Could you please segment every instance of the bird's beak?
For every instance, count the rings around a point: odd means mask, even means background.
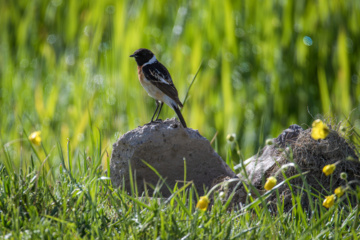
[[[135,54],[131,54],[133,55],[130,55],[130,57],[135,57]]]

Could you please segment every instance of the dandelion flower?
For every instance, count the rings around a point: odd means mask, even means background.
[[[335,194],[332,194],[334,195],[327,196],[323,202],[323,206],[327,208],[329,208],[334,205],[335,199]]]
[[[225,199],[225,194],[222,190],[219,194],[219,198],[221,199]]]
[[[273,139],[267,139],[266,141],[266,145],[273,145]]]
[[[328,135],[330,131],[327,125],[324,123],[319,119],[318,119],[314,121],[312,125],[311,137],[316,140],[321,139],[325,139]]]
[[[267,178],[267,180],[264,186],[265,189],[269,191],[270,190],[277,184],[277,179],[275,177],[271,176],[272,177]]]
[[[323,173],[327,176],[331,175],[335,170],[336,169],[336,165],[334,164],[328,164],[330,165],[326,165],[323,169]]]
[[[336,196],[340,198],[345,192],[345,189],[344,188],[340,186],[341,187],[336,188],[334,192]]]
[[[345,133],[346,131],[346,127],[344,126],[340,126],[340,132]]]
[[[231,134],[228,134],[227,136],[227,140],[230,142],[234,142],[236,137],[235,133]]]
[[[342,172],[340,175],[340,178],[344,180],[348,179],[347,178],[347,173],[346,172]]]
[[[40,146],[41,142],[41,136],[40,138],[41,131],[36,131],[32,133],[31,133],[29,137],[29,140],[34,144],[38,146]]]
[[[196,207],[197,208],[203,211],[206,211],[210,202],[207,196],[201,196],[200,199],[197,204]]]

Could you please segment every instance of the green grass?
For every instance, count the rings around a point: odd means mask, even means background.
[[[1,175],[0,197],[1,235],[11,238],[28,238],[65,236],[72,238],[130,237],[135,238],[180,238],[185,236],[189,239],[208,238],[286,238],[357,238],[359,230],[353,223],[358,215],[358,206],[340,206],[326,210],[321,207],[313,209],[317,214],[308,214],[297,203],[291,214],[281,213],[273,215],[262,205],[250,205],[246,210],[229,211],[218,201],[211,210],[204,213],[195,210],[196,201],[185,201],[196,195],[193,189],[181,191],[171,199],[158,202],[146,197],[140,201],[119,189],[113,189],[103,171],[108,168],[113,143],[122,134],[148,122],[155,108],[154,102],[141,87],[136,77],[136,62],[128,57],[138,48],[145,47],[153,50],[169,70],[182,100],[187,96],[186,104],[182,112],[189,127],[196,129],[209,140],[215,136],[214,147],[230,166],[255,154],[267,138],[276,136],[292,123],[308,125],[321,114],[342,120],[349,116],[349,122],[343,121],[344,126],[352,126],[358,133],[360,126],[360,49],[357,44],[360,40],[360,3],[356,1],[206,1],[114,1],[24,0],[12,1],[0,0],[0,53],[0,157]],[[42,131],[42,146],[32,146],[26,136],[38,130]],[[226,135],[236,133],[236,147],[230,148],[226,142]],[[164,107],[160,117],[164,119],[176,116],[170,108]],[[201,68],[189,92],[189,87],[201,64]]]
[[[61,165],[55,166],[52,160],[37,165],[36,152],[33,157],[22,162],[21,168],[14,169],[11,164],[11,156],[8,163],[0,165],[0,206],[1,216],[0,233],[7,239],[50,239],[54,238],[77,239],[81,238],[106,239],[120,238],[125,239],[236,239],[240,238],[253,239],[265,238],[300,239],[329,238],[356,239],[360,237],[360,227],[358,223],[359,211],[358,206],[341,204],[343,199],[357,193],[349,191],[328,210],[322,206],[323,196],[318,196],[310,210],[302,209],[301,196],[294,193],[292,197],[293,207],[290,212],[285,212],[282,199],[278,195],[277,188],[291,180],[290,178],[278,184],[276,188],[262,195],[256,200],[250,195],[242,208],[230,208],[230,200],[223,202],[215,188],[213,204],[206,212],[196,209],[198,196],[194,187],[189,182],[185,187],[170,189],[172,195],[164,199],[156,189],[152,198],[146,194],[137,195],[135,188],[130,195],[123,189],[113,189],[108,176],[100,165],[103,152],[95,152],[91,155],[80,154],[76,160],[70,153],[70,143],[66,149],[59,147],[52,152],[60,157]],[[278,198],[275,204],[277,212],[268,207],[270,194],[277,194]],[[48,181],[52,174],[57,177],[52,181]],[[100,149],[100,139],[94,148]],[[247,185],[248,190],[255,190],[252,185]],[[35,148],[34,151],[44,151]],[[293,177],[300,177],[301,173]]]

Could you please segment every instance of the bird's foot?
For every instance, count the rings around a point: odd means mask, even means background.
[[[154,123],[160,123],[163,121],[161,119],[157,119],[152,121],[151,121],[145,124],[146,125],[150,125]]]

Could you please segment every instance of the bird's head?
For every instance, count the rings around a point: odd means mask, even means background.
[[[134,57],[138,65],[138,66],[142,66],[143,64],[147,63],[152,60],[154,60],[156,61],[155,55],[149,50],[144,48],[141,48],[137,50],[129,57]]]

